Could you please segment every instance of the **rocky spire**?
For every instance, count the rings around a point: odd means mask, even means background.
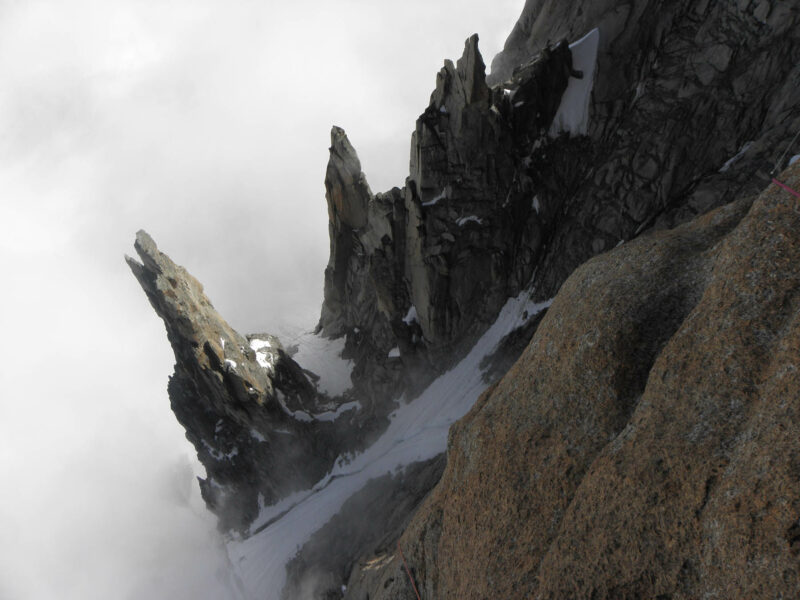
[[[319,326],[327,335],[338,336],[345,332],[347,321],[345,314],[347,278],[352,260],[358,261],[353,233],[367,225],[368,207],[372,194],[364,174],[361,170],[361,164],[356,152],[343,129],[333,126],[331,133],[330,157],[326,172],[325,183],[329,220],[330,251],[329,262],[325,272],[324,302]]]
[[[486,67],[478,47],[479,35],[474,33],[465,43],[465,48],[461,58],[457,61],[456,70],[463,86],[466,103],[471,104],[479,102],[487,103],[489,99],[490,91],[486,83]]]
[[[325,179],[326,197],[328,204],[330,221],[338,226],[345,225],[353,229],[359,229],[367,223],[367,206],[372,195],[364,173],[361,169],[361,163],[355,150],[343,129],[333,125],[331,132],[331,139],[330,156]]]
[[[217,312],[205,294],[202,285],[182,267],[176,264],[166,255],[159,251],[153,239],[144,231],[139,231],[136,237],[135,248],[142,262],[126,256],[126,261],[141,285],[156,312],[164,321],[178,364],[191,371],[201,370],[224,382],[232,398],[225,396],[213,396],[217,404],[216,409],[233,419],[250,424],[257,409],[274,402],[274,370],[262,367],[256,360],[256,356],[247,339],[234,330]],[[313,388],[301,373],[297,379],[297,387],[307,399],[313,397]]]
[[[264,334],[245,337],[234,330],[216,311],[197,280],[158,249],[152,238],[145,231],[138,231],[134,246],[142,262],[126,256],[126,260],[159,317],[163,319],[175,356],[175,371],[168,384],[172,408],[207,471],[208,478],[201,481],[201,490],[208,505],[220,518],[221,529],[242,528],[257,515],[259,500],[271,502],[296,488],[311,485],[329,469],[339,447],[332,424],[294,418],[298,411],[308,414],[314,413],[318,399],[315,389],[299,365],[286,354],[276,337]]]

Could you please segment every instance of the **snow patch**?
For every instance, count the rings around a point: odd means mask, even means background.
[[[291,345],[295,345],[299,348],[293,358],[301,367],[319,376],[317,387],[319,391],[333,397],[341,395],[352,387],[351,374],[356,362],[352,360],[342,358],[346,339],[342,337],[335,339],[326,338],[311,332],[306,332],[291,341]]]
[[[459,227],[461,227],[470,222],[474,222],[478,224],[483,224],[483,220],[475,215],[470,215],[470,216],[458,218],[456,222]]]
[[[569,47],[572,53],[573,69],[583,71],[582,79],[570,77],[560,105],[550,128],[549,135],[554,137],[561,133],[568,133],[572,135],[586,135],[588,130],[589,106],[596,71],[597,55],[599,44],[599,31],[596,27],[582,38],[573,43]]]
[[[533,198],[532,203],[532,207],[534,211],[538,214],[540,213],[541,209],[540,202],[537,194]]]
[[[265,351],[273,346],[268,340],[254,338],[250,340],[250,347],[255,353],[256,359],[259,365],[264,368],[272,371],[274,367],[270,359],[270,353]]]
[[[388,358],[399,358],[400,356],[400,351],[399,347],[396,346],[390,350],[387,355]]]
[[[727,172],[748,150],[751,146],[753,142],[748,140],[742,147],[735,155],[725,162],[718,172],[721,173]]]
[[[214,459],[219,461],[224,460],[231,460],[238,455],[238,447],[234,447],[230,452],[226,453],[221,452],[215,449],[211,446],[204,440],[202,440],[202,444],[208,452]]]
[[[284,413],[297,420],[303,422],[310,422],[314,420],[312,416],[308,413],[300,410],[294,411],[290,409],[286,403],[286,398],[284,393],[280,390],[276,390],[276,396],[279,404]]]
[[[352,401],[341,404],[336,410],[323,412],[312,415],[314,420],[319,421],[331,422],[337,419],[342,414],[351,410],[361,410],[361,403],[357,401]]]
[[[417,311],[415,305],[412,304],[408,311],[406,315],[402,320],[406,325],[410,325],[414,322],[418,322],[418,316]]]
[[[467,356],[452,369],[439,377],[418,397],[400,406],[390,417],[390,425],[380,438],[370,447],[350,460],[338,460],[332,471],[311,489],[295,493],[272,506],[263,508],[250,530],[254,535],[246,539],[228,541],[227,549],[235,570],[250,598],[277,599],[285,583],[285,565],[308,539],[340,510],[343,503],[373,478],[394,472],[412,463],[429,459],[445,451],[449,426],[468,411],[487,386],[479,365],[484,357],[491,354],[506,335],[549,306],[552,302],[533,303],[527,292],[507,301],[494,324],[486,331]]]
[[[236,369],[238,365],[237,362],[231,359],[225,359],[225,364],[232,369]]]
[[[250,339],[250,346],[254,351],[258,352],[266,348],[272,348],[272,343],[268,340],[264,340],[256,338]]]
[[[446,187],[436,196],[432,199],[428,201],[421,204],[424,207],[431,206],[437,204],[441,200],[447,198],[447,193],[448,191]]]
[[[799,160],[800,160],[800,154],[790,157],[788,165],[790,166],[792,165]]]

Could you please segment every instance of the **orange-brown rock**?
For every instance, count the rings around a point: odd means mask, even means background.
[[[800,201],[772,184],[756,199],[742,199],[677,228],[644,236],[584,263],[564,284],[521,359],[451,431],[444,477],[400,540],[423,598],[592,598],[797,598],[800,590]],[[358,569],[351,578],[348,598],[394,599],[414,597],[400,560],[395,556],[379,570]],[[800,163],[783,173],[790,186],[800,188]]]

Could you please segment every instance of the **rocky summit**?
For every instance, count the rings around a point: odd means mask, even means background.
[[[411,138],[409,177],[397,188],[374,194],[346,132],[334,126],[325,183],[331,241],[321,316],[313,337],[331,360],[346,364],[346,384],[332,392],[302,349],[293,357],[271,334],[240,335],[213,308],[199,283],[140,231],[135,246],[141,261],[127,260],[165,327],[177,361],[168,389],[173,409],[207,470],[202,495],[224,529],[239,532],[229,547],[243,589],[254,598],[327,598],[390,600],[421,598],[791,598],[800,596],[800,238],[800,163],[786,167],[800,147],[800,5],[777,0],[703,1],[529,0],[488,77],[477,34],[467,40],[460,60],[446,60]],[[277,535],[291,548],[275,550]]]

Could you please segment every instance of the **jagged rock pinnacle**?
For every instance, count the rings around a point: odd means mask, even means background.
[[[215,373],[228,384],[241,405],[251,402],[262,406],[273,397],[272,377],[269,372],[258,364],[247,340],[233,329],[217,312],[205,294],[202,285],[182,267],[176,264],[166,255],[159,251],[153,239],[144,230],[137,232],[135,248],[143,263],[126,256],[126,261],[140,283],[157,314],[163,319],[178,362],[196,362],[198,367]],[[219,407],[233,418],[241,418],[239,405]]]
[[[332,126],[330,155],[325,178],[326,196],[329,218],[330,253],[329,262],[325,272],[325,300],[319,326],[329,335],[337,336],[342,334],[346,299],[346,283],[350,262],[354,257],[353,233],[365,227],[368,222],[368,213],[372,194],[364,174],[361,170],[361,163],[355,150],[342,127]]]
[[[361,170],[361,164],[357,154],[343,129],[333,126],[331,133],[330,157],[325,178],[326,196],[328,202],[329,216],[332,223],[340,221],[352,229],[359,229],[367,223],[367,207],[372,194],[364,174]]]
[[[478,43],[479,39],[478,34],[474,34],[465,41],[465,48],[462,57],[457,62],[457,70],[464,86],[465,95],[467,104],[471,104],[475,102],[487,102],[489,98],[489,88],[486,83],[486,67],[478,47]]]
[[[295,489],[313,484],[329,469],[340,442],[332,437],[332,424],[299,420],[294,416],[299,410],[307,415],[316,412],[317,393],[300,366],[285,353],[276,337],[265,334],[246,337],[235,331],[216,311],[197,280],[158,249],[152,238],[145,231],[138,231],[134,245],[142,263],[126,255],[126,260],[156,312],[164,322],[176,359],[175,372],[169,382],[169,394],[173,411],[195,447],[208,475],[200,484],[203,497],[220,518],[220,528],[242,529],[257,515],[259,500],[270,502]]]

